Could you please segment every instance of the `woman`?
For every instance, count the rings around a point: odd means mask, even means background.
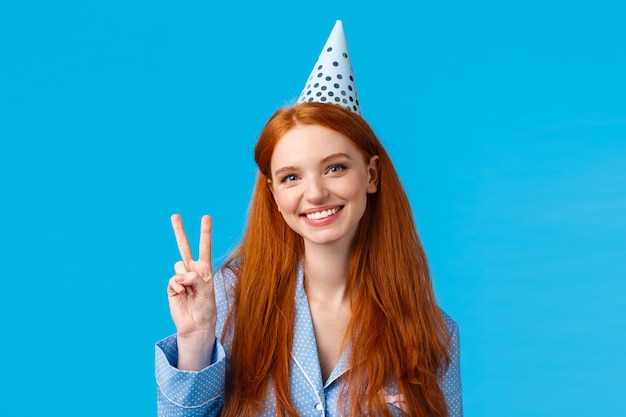
[[[199,261],[193,261],[180,216],[171,217],[182,259],[168,285],[168,297],[177,334],[157,344],[157,373],[159,414],[194,416],[272,416],[358,416],[363,415],[462,416],[459,364],[458,330],[455,323],[437,307],[424,252],[416,232],[409,202],[388,155],[366,121],[356,111],[334,104],[307,101],[278,111],[268,121],[254,150],[259,172],[251,204],[247,228],[240,245],[216,274],[211,273],[211,218],[202,217]]]

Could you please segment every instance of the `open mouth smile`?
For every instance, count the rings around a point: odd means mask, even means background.
[[[312,213],[308,213],[304,214],[309,220],[317,220],[324,219],[336,214],[338,212],[344,207],[342,206],[338,207],[337,207]]]

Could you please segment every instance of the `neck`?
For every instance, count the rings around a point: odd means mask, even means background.
[[[305,290],[310,301],[337,304],[345,302],[349,299],[348,286],[350,267],[350,249],[345,247],[339,248],[333,245],[308,245],[305,249],[304,264]]]

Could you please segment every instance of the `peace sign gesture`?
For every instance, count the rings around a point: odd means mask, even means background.
[[[180,215],[176,214],[171,216],[171,221],[182,260],[174,265],[175,275],[170,279],[167,290],[171,315],[177,330],[177,340],[179,353],[178,364],[179,369],[199,370],[206,366],[210,360],[216,332],[217,311],[214,291],[211,255],[211,235],[212,219],[208,216],[203,216],[201,223],[199,254],[198,260],[194,261]]]

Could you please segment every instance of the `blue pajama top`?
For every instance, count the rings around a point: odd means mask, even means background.
[[[155,374],[158,389],[157,393],[158,415],[162,417],[168,416],[201,417],[219,416],[224,400],[225,375],[229,354],[227,341],[224,347],[219,341],[232,299],[231,291],[235,278],[229,270],[221,269],[214,276],[215,293],[218,310],[217,337],[211,364],[201,371],[183,371],[177,369],[177,346],[175,334],[158,342],[155,349]],[[290,369],[290,387],[293,404],[301,417],[335,417],[340,415],[341,409],[338,405],[338,398],[343,383],[342,376],[347,370],[347,352],[344,352],[328,379],[323,382],[308,300],[303,285],[303,272],[300,267],[297,274],[298,282],[295,299],[296,316],[292,358]],[[450,417],[463,417],[460,372],[460,355],[458,325],[446,314],[442,313],[451,336],[450,364],[440,383],[446,398]],[[382,394],[393,416],[402,416],[403,400],[393,386]],[[275,416],[275,402],[270,388],[264,409],[258,416]]]

